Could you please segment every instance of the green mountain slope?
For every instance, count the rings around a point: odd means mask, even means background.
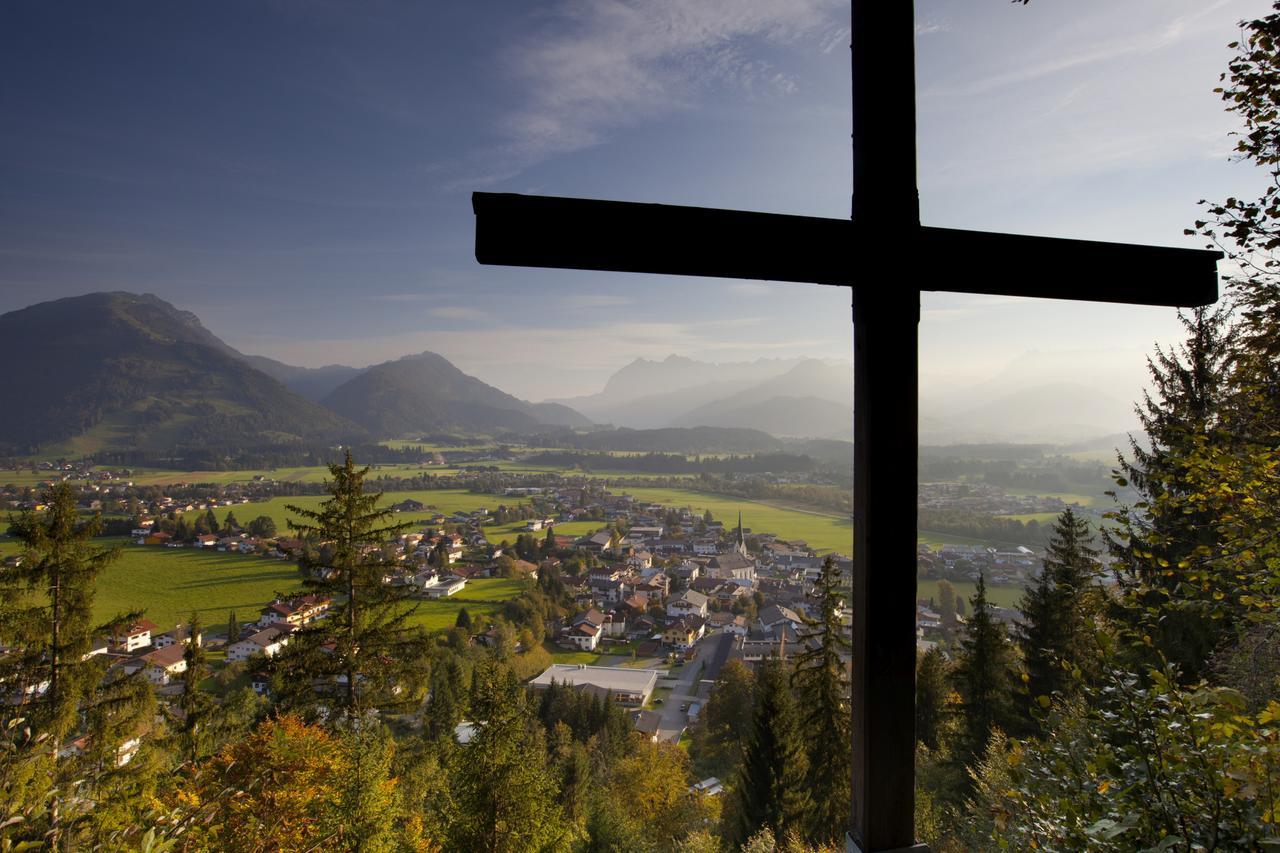
[[[202,445],[217,447],[274,444],[299,440],[325,440],[358,434],[361,430],[335,414],[299,396],[245,362],[240,355],[205,329],[193,314],[179,310],[155,296],[113,292],[61,299],[0,315],[0,340],[25,368],[7,376],[7,403],[0,407],[0,446],[16,452],[61,448],[68,452],[89,452],[102,449],[163,448]]]
[[[535,431],[550,425],[589,427],[592,422],[565,406],[549,404],[532,405],[464,373],[440,355],[427,352],[374,366],[337,388],[322,401],[325,406],[381,437],[393,437],[427,431]]]

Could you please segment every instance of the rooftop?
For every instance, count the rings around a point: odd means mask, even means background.
[[[652,689],[656,684],[658,671],[616,667],[608,667],[568,664],[554,664],[530,682],[534,687],[548,687],[553,681],[563,684],[578,686],[594,685],[610,691],[632,694],[644,693]]]

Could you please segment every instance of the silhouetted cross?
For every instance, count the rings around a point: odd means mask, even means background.
[[[1197,306],[1217,300],[1216,252],[1069,240],[921,227],[916,182],[913,7],[910,0],[852,0],[853,203],[850,221],[663,205],[482,193],[472,195],[477,222],[476,255],[480,263],[810,282],[852,287],[855,384],[853,635],[853,800],[850,840],[864,853],[925,848],[914,843],[914,699],[916,570],[914,556],[917,479],[917,339],[921,289],[1167,306]],[[929,281],[911,281],[914,260],[930,260]]]

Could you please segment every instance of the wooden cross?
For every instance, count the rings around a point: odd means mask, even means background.
[[[480,263],[809,282],[852,287],[855,385],[852,716],[853,796],[849,843],[864,853],[926,849],[914,839],[914,696],[916,571],[914,553],[917,488],[917,340],[921,289],[1164,306],[1200,306],[1217,300],[1216,252],[1070,240],[922,227],[916,182],[913,6],[909,0],[852,0],[853,200],[850,221],[687,207],[476,192],[476,257]],[[930,260],[928,281],[912,274],[920,257]]]

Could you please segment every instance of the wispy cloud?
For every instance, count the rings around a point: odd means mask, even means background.
[[[429,313],[431,316],[444,319],[488,319],[490,315],[487,313],[478,309],[462,306],[440,306],[431,309]]]
[[[636,304],[636,300],[632,297],[614,294],[597,293],[595,294],[580,294],[568,296],[563,299],[561,304],[567,309],[580,308],[599,308],[622,307]]]
[[[693,105],[708,82],[729,86],[749,95],[785,94],[795,89],[795,80],[760,56],[759,43],[778,45],[813,37],[813,51],[821,50],[843,23],[838,13],[845,5],[837,0],[674,0],[662,4],[640,0],[587,0],[560,5],[543,34],[516,52],[512,72],[526,85],[530,98],[527,107],[506,118],[504,128],[514,153],[529,161],[594,145],[615,129]]]
[[[950,98],[980,94],[1041,77],[1058,74],[1081,66],[1095,65],[1128,56],[1153,53],[1173,46],[1194,34],[1193,24],[1229,4],[1232,0],[1215,0],[1174,19],[1160,29],[1127,34],[1087,48],[1077,44],[1074,50],[1051,52],[1048,58],[1038,60],[1030,57],[1024,62],[1015,57],[1007,63],[1012,70],[951,86],[932,88],[921,92],[921,96]]]

